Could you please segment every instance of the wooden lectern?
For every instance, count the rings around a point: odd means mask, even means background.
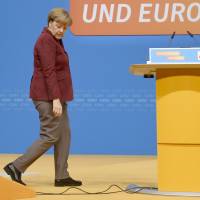
[[[144,65],[134,65],[129,68],[132,74],[148,77],[152,75],[156,75],[156,103],[157,125],[157,139],[158,161],[158,191],[187,192],[200,192],[200,64],[146,64]]]

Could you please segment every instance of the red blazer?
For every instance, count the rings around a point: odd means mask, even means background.
[[[69,65],[69,61],[67,53],[64,48],[62,41],[55,38],[47,28],[44,29],[36,42],[34,49],[34,70],[33,75],[31,80],[30,91],[30,97],[34,100],[51,100],[59,98],[62,102],[69,101],[73,99],[73,93],[71,75]]]

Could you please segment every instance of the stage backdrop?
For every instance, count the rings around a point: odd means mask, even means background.
[[[71,154],[111,154],[144,155],[152,155],[156,154],[156,127],[155,94],[155,79],[145,79],[142,77],[136,77],[129,73],[129,66],[135,63],[145,63],[148,58],[148,49],[151,47],[168,47],[170,43],[169,36],[76,36],[68,31],[64,40],[64,44],[70,56],[70,63],[74,87],[75,97],[74,101],[69,104],[69,111],[72,134]],[[39,136],[39,125],[38,114],[35,110],[31,101],[28,97],[30,81],[33,69],[33,46],[38,36],[47,22],[46,18],[49,10],[55,7],[62,7],[69,9],[69,0],[3,0],[1,3],[0,19],[1,17],[0,40],[0,121],[1,126],[0,153],[23,153],[28,146]],[[188,36],[175,36],[172,47],[181,47],[200,46],[199,36],[195,36],[194,40]]]

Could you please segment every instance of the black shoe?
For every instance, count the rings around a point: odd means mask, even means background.
[[[55,181],[55,185],[56,187],[71,186],[81,186],[82,184],[82,182],[77,180],[75,180],[70,177],[69,178],[63,179],[56,179]]]
[[[11,163],[10,163],[4,167],[5,172],[10,176],[12,180],[17,182],[23,185],[27,185],[21,180],[21,175],[22,173]]]

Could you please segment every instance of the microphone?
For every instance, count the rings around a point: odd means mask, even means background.
[[[199,41],[194,37],[196,36],[189,31],[186,31],[189,36],[193,39],[194,43],[199,45]]]
[[[194,34],[193,34],[189,31],[187,31],[187,33],[190,37],[194,38]]]
[[[170,47],[174,38],[176,34],[175,30],[170,37],[169,44],[168,42],[168,47]]]
[[[173,32],[172,36],[171,34],[171,39],[173,40],[175,36],[176,32]]]

